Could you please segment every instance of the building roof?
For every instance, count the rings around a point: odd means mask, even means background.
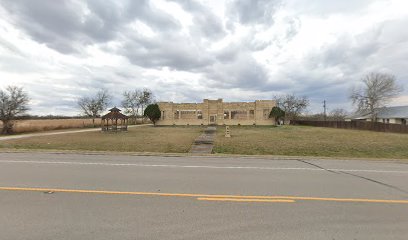
[[[377,113],[377,118],[408,118],[408,106],[397,106],[393,107],[385,107],[380,109],[376,109]],[[357,112],[351,115],[347,116],[347,118],[354,119],[367,119],[371,118],[371,113],[370,115],[367,111],[363,111],[361,112]]]
[[[378,118],[408,118],[408,106],[397,106],[395,107],[389,107],[381,109],[377,115]]]

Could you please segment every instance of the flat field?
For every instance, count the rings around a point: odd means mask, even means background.
[[[140,127],[130,128],[128,132],[110,133],[106,133],[98,131],[94,132],[73,133],[60,135],[48,136],[40,136],[18,139],[0,141],[0,148],[35,149],[75,150],[92,151],[108,151],[131,152],[151,152],[174,153],[184,153],[189,151],[195,138],[199,136],[204,128],[200,127],[163,127],[144,126]]]
[[[259,155],[313,156],[332,157],[389,158],[408,159],[408,134],[400,134],[353,130],[314,127],[296,126],[280,126],[276,127],[270,126],[235,126],[230,127],[232,138],[224,138],[225,129],[222,127],[218,127],[217,136],[214,149],[215,153],[232,154]]]
[[[65,129],[82,128],[88,128],[93,127],[92,119],[86,118],[88,119],[80,118],[73,118],[71,119],[45,119],[23,120],[18,120],[14,121],[14,125],[13,129],[14,133],[21,133],[40,132],[45,131]],[[95,118],[95,126],[100,126],[101,120],[100,118]],[[143,119],[138,119],[136,124],[141,124]],[[2,128],[2,124],[0,121],[0,129]]]
[[[18,120],[14,122],[13,132],[17,133],[34,132],[54,130],[63,129],[76,128],[93,127],[92,119],[83,119],[77,118],[79,119],[46,119],[24,120]],[[95,119],[95,125],[99,125],[101,120],[99,119]],[[2,128],[2,124],[0,121],[0,129]]]
[[[214,149],[214,153],[225,154],[266,155],[301,156],[363,158],[383,158],[408,159],[408,134],[400,134],[353,130],[299,126],[231,126],[231,138],[224,138],[224,126],[218,126]],[[205,127],[193,126],[170,126],[164,127],[141,126],[133,128],[129,128],[129,132],[117,133],[103,133],[99,131],[93,132],[74,133],[50,136],[40,136],[0,141],[0,148],[36,149],[73,150],[96,151],[141,152],[180,153],[188,152],[195,138],[200,135]]]

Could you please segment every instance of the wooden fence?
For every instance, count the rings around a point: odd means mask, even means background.
[[[322,127],[337,128],[348,129],[365,130],[381,132],[402,133],[408,133],[408,126],[400,124],[390,124],[377,122],[355,121],[314,121],[300,120],[291,121],[291,125],[300,125],[309,126]]]

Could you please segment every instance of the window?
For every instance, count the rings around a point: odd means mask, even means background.
[[[272,109],[263,109],[263,117],[264,119],[268,119],[271,117],[269,117],[271,110]]]
[[[161,116],[161,120],[165,120],[165,111],[162,111]]]
[[[196,117],[196,110],[181,110],[180,113],[180,118],[183,119],[195,119]]]
[[[224,111],[224,119],[229,119],[230,116],[229,111]]]
[[[249,119],[254,119],[254,110],[249,110]]]
[[[174,119],[179,119],[179,110],[176,110],[174,113]]]
[[[235,111],[231,111],[231,119],[247,119],[247,111],[239,110],[233,110]]]
[[[202,112],[201,110],[197,110],[197,119],[203,119]]]

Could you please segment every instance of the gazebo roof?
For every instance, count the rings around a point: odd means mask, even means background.
[[[119,112],[122,110],[118,109],[116,106],[108,111],[112,112],[116,112],[119,111]]]
[[[103,119],[101,120],[108,119],[128,119],[128,116],[124,115],[125,114],[120,113],[121,110],[115,107],[109,110],[110,112],[106,114],[101,117]]]
[[[125,115],[119,112],[111,112],[107,114],[103,116],[102,115],[102,119],[127,119],[129,118]]]

